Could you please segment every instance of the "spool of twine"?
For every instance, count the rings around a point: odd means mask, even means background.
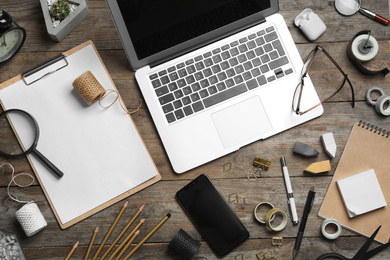
[[[117,101],[119,97],[119,93],[113,89],[109,89],[107,92],[104,88],[98,81],[92,73],[91,71],[86,71],[81,75],[73,82],[73,86],[75,89],[86,103],[86,104],[91,105],[98,101],[100,106],[103,108],[109,108]],[[116,98],[112,102],[107,105],[102,105],[101,101],[105,98],[111,94],[116,94]],[[136,110],[131,112],[128,111],[123,102],[119,101],[120,105],[124,111],[128,114],[132,114],[138,111],[142,104],[142,100],[140,100],[140,104]]]
[[[29,237],[37,233],[43,229],[47,226],[47,223],[38,207],[36,203],[32,202],[29,203],[25,205],[16,212],[15,213],[16,218],[21,225],[27,237]]]
[[[46,227],[47,223],[39,209],[36,203],[32,201],[26,201],[20,200],[12,196],[10,192],[10,187],[12,183],[19,187],[23,188],[28,187],[32,185],[34,181],[34,177],[30,174],[26,173],[21,173],[14,175],[15,171],[13,166],[9,163],[5,163],[1,165],[0,164],[0,168],[7,166],[12,170],[11,176],[11,180],[8,185],[7,190],[8,196],[14,201],[20,203],[24,203],[26,204],[17,211],[15,213],[16,218],[21,225],[27,237],[29,237],[37,233]],[[25,185],[19,184],[16,180],[16,178],[23,175],[31,177],[31,182]]]
[[[81,75],[73,82],[73,86],[75,89],[83,99],[88,105],[91,105],[101,100],[104,96],[106,92],[102,85],[101,85],[92,73],[91,71],[87,71]]]

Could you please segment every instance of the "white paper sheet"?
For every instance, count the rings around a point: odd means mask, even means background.
[[[68,57],[69,66],[29,86],[20,81],[0,91],[0,98],[6,109],[18,108],[26,111],[35,117],[40,127],[40,136],[37,149],[64,173],[63,177],[58,179],[39,161],[33,155],[29,156],[62,223],[66,223],[137,186],[157,175],[157,171],[135,127],[129,117],[122,109],[118,101],[111,108],[103,109],[97,103],[87,107],[73,88],[72,82],[85,71],[90,70],[105,89],[113,89],[113,86],[91,44]],[[25,127],[18,122],[13,122],[16,130],[23,142]]]

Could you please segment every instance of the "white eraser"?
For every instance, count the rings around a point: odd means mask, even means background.
[[[334,158],[336,154],[337,146],[335,142],[334,137],[332,132],[331,132],[321,135],[321,140],[324,148],[328,155],[332,158]]]

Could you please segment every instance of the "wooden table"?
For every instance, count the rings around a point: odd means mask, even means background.
[[[269,250],[278,259],[291,259],[294,244],[298,229],[290,221],[283,231],[275,233],[255,221],[252,210],[259,201],[269,201],[287,211],[286,193],[279,161],[280,156],[285,156],[288,163],[299,218],[302,214],[307,194],[311,186],[315,186],[317,193],[312,211],[309,217],[298,259],[314,259],[321,254],[333,251],[352,257],[367,239],[344,229],[341,237],[333,241],[325,239],[320,232],[322,221],[317,214],[341,155],[354,122],[362,120],[390,129],[390,119],[379,115],[365,102],[365,93],[370,86],[381,86],[390,94],[390,79],[381,75],[366,76],[358,72],[347,59],[346,48],[349,40],[360,30],[369,29],[380,44],[379,55],[365,66],[372,68],[390,67],[390,29],[359,14],[348,17],[341,16],[334,8],[334,1],[298,1],[280,0],[280,12],[284,17],[302,57],[306,57],[316,44],[321,44],[336,60],[349,76],[355,88],[356,106],[353,110],[350,104],[350,90],[345,88],[330,102],[324,104],[324,113],[321,117],[262,141],[255,142],[235,152],[181,175],[174,174],[146,106],[142,106],[132,117],[162,176],[162,181],[96,214],[65,230],[61,230],[38,183],[28,188],[11,188],[13,196],[33,199],[38,205],[48,223],[46,229],[27,239],[14,215],[21,205],[11,200],[6,193],[11,174],[0,168],[0,230],[16,233],[27,259],[63,259],[77,240],[80,244],[72,259],[82,259],[96,225],[100,229],[93,252],[102,239],[125,201],[129,201],[129,207],[122,218],[127,220],[142,204],[146,205],[142,216],[148,218],[142,230],[144,234],[169,212],[173,215],[164,226],[134,255],[133,259],[179,259],[167,250],[167,245],[179,229],[183,228],[194,238],[201,241],[202,245],[196,256],[212,259],[216,257],[175,200],[174,195],[182,187],[200,174],[207,173],[225,198],[233,192],[246,197],[246,205],[231,203],[232,207],[250,232],[250,238],[223,259],[233,259],[242,252],[244,259],[256,259],[256,252]],[[9,12],[17,23],[27,30],[27,39],[21,51],[9,62],[0,66],[0,83],[88,40],[94,42],[129,110],[136,109],[141,96],[107,7],[104,0],[87,0],[90,15],[60,43],[53,42],[47,34],[39,0],[1,0],[1,7]],[[309,42],[293,23],[294,17],[307,6],[317,12],[327,26],[326,32],[315,42]],[[306,167],[316,161],[329,159],[320,142],[320,136],[327,132],[333,132],[337,145],[337,155],[331,161],[332,171],[315,176],[302,172]],[[320,95],[324,95],[327,88],[335,85],[332,66],[322,65],[321,58],[312,67],[311,76]],[[246,175],[252,171],[250,164],[256,155],[272,160],[271,168],[256,181],[249,182]],[[309,159],[294,155],[292,150],[297,140],[314,146],[320,153],[319,157]],[[389,1],[365,0],[364,6],[389,18]],[[11,160],[0,157],[0,164],[8,162],[13,164],[17,172],[33,173],[25,157]],[[274,251],[271,241],[272,236],[283,236],[283,244],[278,252]],[[390,259],[389,250],[371,259]],[[125,223],[123,219],[113,234],[117,235]],[[231,170],[226,169],[226,165],[231,165]]]

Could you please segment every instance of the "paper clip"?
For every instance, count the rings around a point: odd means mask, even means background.
[[[229,162],[223,165],[223,172],[227,172],[231,170],[232,166],[231,162]]]
[[[228,195],[229,203],[237,202],[239,204],[246,204],[246,202],[245,197],[242,196],[235,193],[232,193]]]
[[[235,260],[244,260],[244,257],[242,253],[239,254],[235,256]]]

